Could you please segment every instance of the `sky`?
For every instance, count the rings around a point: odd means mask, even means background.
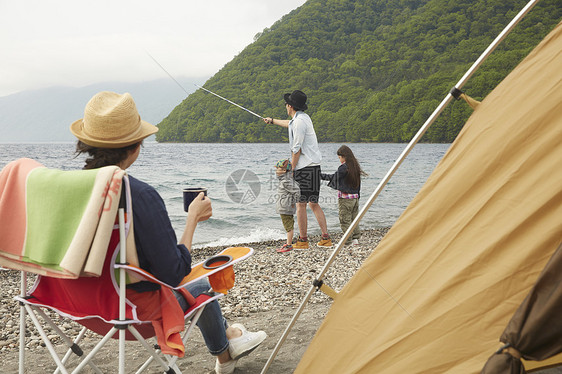
[[[72,0],[0,0],[0,97],[27,90],[33,90],[53,86],[80,87],[95,83],[114,81],[139,82],[168,77],[193,77],[212,76],[253,41],[255,35],[272,25],[284,15],[304,4],[307,0],[210,0],[206,1],[174,0],[149,1],[145,0],[100,0],[94,1]]]

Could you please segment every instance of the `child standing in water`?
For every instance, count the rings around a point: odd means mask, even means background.
[[[359,202],[361,182],[361,176],[367,175],[361,168],[353,153],[349,147],[343,145],[337,150],[337,155],[341,163],[335,174],[321,174],[321,179],[329,181],[328,186],[338,190],[338,196],[339,218],[341,229],[345,233],[357,215],[359,208]],[[345,245],[359,245],[358,239],[362,235],[358,224]]]
[[[284,228],[287,233],[287,242],[280,248],[276,250],[278,253],[288,252],[293,249],[292,243],[294,231],[294,216],[296,212],[296,204],[299,200],[300,194],[300,189],[298,184],[293,177],[291,161],[284,159],[277,162],[276,167],[276,174],[279,180],[278,195],[276,206],[276,212],[281,215]]]

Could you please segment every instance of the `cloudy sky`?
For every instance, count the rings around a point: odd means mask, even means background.
[[[173,77],[190,77],[211,76],[253,41],[254,36],[292,10],[304,4],[306,0],[210,0],[206,1],[176,0],[149,1],[145,0],[99,0],[95,1],[71,0],[0,0],[0,96],[57,85],[78,87],[106,81],[121,81],[136,82],[167,77],[166,73],[154,62],[153,57]]]

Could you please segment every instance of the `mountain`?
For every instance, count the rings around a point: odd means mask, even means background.
[[[299,88],[309,96],[309,109],[319,140],[326,142],[408,142],[449,91],[500,32],[526,4],[526,0],[308,0],[305,4],[286,15],[269,28],[258,34],[253,42],[205,83],[206,88],[264,117],[287,118],[282,95]],[[156,139],[162,142],[278,142],[287,140],[286,129],[265,124],[258,118],[199,89],[176,107],[161,123]],[[539,2],[473,76],[462,90],[475,99],[483,99],[562,18],[561,0],[544,0]],[[462,102],[451,103],[425,135],[423,141],[434,142],[451,142],[472,111]]]
[[[137,83],[112,82],[100,83],[79,88],[65,87],[54,87],[31,91],[25,91],[0,98],[0,142],[48,142],[71,141],[75,140],[69,129],[70,124],[76,120],[82,118],[85,105],[96,92],[107,90],[121,93],[129,92],[134,98],[141,117],[150,123],[157,124],[176,106],[188,95],[172,80],[167,78]],[[177,79],[182,87],[189,93],[195,90],[194,84],[201,84],[207,77],[200,78],[190,78]]]

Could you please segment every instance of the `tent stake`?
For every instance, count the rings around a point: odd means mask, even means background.
[[[342,237],[318,276],[317,280],[320,282],[351,234],[388,182],[407,156],[432,124],[445,108],[454,98],[449,92],[446,96],[418,131],[381,181],[365,205],[358,214]],[[454,87],[461,89],[468,80],[486,59],[531,9],[537,4],[539,0],[530,0],[526,5],[511,21],[494,40],[468,70]],[[265,374],[268,370],[290,331],[303,310],[315,289],[315,285],[312,285],[278,342],[261,372],[261,374]]]

